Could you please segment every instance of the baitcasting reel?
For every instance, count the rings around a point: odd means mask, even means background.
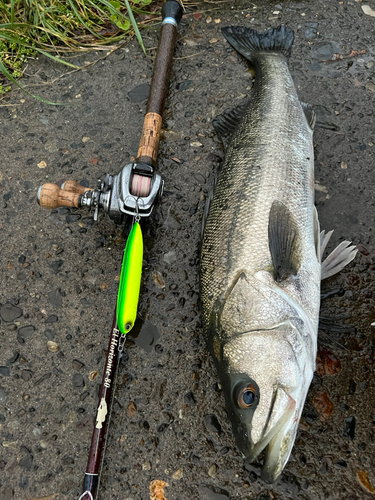
[[[98,220],[98,214],[100,209],[104,210],[115,223],[119,224],[123,222],[125,215],[137,217],[148,217],[152,212],[155,204],[160,196],[162,196],[164,183],[160,175],[155,173],[153,167],[145,163],[135,162],[127,165],[116,175],[105,174],[104,180],[99,179],[97,189],[87,188],[72,180],[65,181],[61,185],[49,183],[40,186],[37,196],[39,205],[48,209],[54,209],[60,207],[88,207],[94,210],[94,220]]]

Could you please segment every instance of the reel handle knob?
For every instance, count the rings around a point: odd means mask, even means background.
[[[73,180],[66,180],[61,184],[61,189],[74,193],[83,194],[88,191],[93,191],[93,188],[90,188],[83,186],[77,182]]]
[[[49,183],[41,185],[38,191],[37,197],[39,205],[47,209],[54,209],[60,207],[74,207],[78,208],[80,206],[79,199],[81,195],[78,193],[72,192],[65,189],[61,189],[57,184]]]

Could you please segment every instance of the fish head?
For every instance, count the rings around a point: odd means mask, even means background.
[[[293,445],[306,395],[313,375],[314,363],[304,362],[303,356],[286,332],[290,327],[283,325],[272,330],[254,331],[235,336],[223,348],[223,360],[227,369],[221,372],[221,379],[227,407],[237,445],[247,461],[252,463],[265,449],[265,457],[262,470],[262,478],[268,482],[273,482],[281,473],[290,455]]]

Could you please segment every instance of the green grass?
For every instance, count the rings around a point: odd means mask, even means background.
[[[11,81],[15,83],[22,75],[22,66],[28,58],[43,54],[69,66],[76,67],[65,60],[63,55],[69,52],[94,50],[102,46],[113,44],[125,38],[135,34],[143,50],[145,50],[139,28],[147,25],[161,5],[161,1],[144,0],[10,0],[6,3],[0,0],[0,94],[7,92],[10,87],[1,80],[1,73]],[[134,16],[138,17],[138,26]]]

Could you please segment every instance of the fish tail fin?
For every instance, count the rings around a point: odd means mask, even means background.
[[[289,57],[294,38],[294,31],[288,27],[282,25],[276,28],[272,28],[264,32],[259,32],[251,28],[236,26],[231,26],[222,28],[222,31],[225,37],[232,46],[242,55],[246,58],[251,61],[255,54],[261,52],[277,52]]]
[[[335,248],[321,264],[321,280],[325,279],[337,273],[345,267],[349,263],[354,259],[358,251],[356,246],[351,244],[351,242],[347,241],[343,241]],[[325,235],[325,231],[322,231],[320,235],[321,245],[321,257],[333,231],[331,231]]]

